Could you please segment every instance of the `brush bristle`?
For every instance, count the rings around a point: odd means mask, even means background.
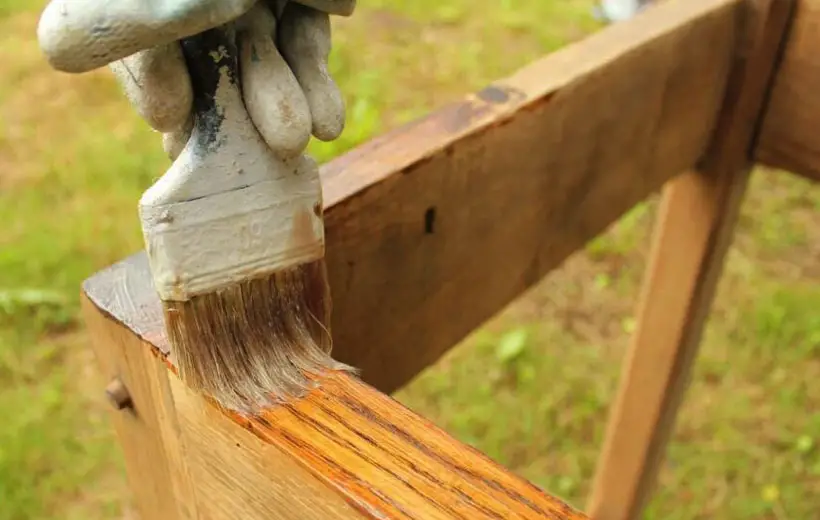
[[[331,307],[324,259],[241,283],[182,302],[172,301],[163,302],[168,333],[181,378],[191,387],[212,397],[223,407],[250,415],[263,407],[301,396],[314,385],[315,377],[328,370],[353,370],[330,357],[331,339],[328,327]]]

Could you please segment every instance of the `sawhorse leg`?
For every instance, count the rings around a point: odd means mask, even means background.
[[[748,173],[744,170],[718,186],[702,173],[694,172],[686,174],[669,183],[664,190],[648,273],[645,280],[639,308],[639,326],[626,359],[620,387],[611,416],[588,510],[594,520],[625,520],[637,518],[645,504],[687,383],[741,201]]]
[[[738,50],[738,63],[729,81],[724,109],[720,115],[709,156],[700,168],[676,178],[665,187],[652,247],[651,258],[638,309],[639,324],[627,357],[619,391],[611,415],[587,510],[594,520],[632,520],[638,518],[647,501],[686,386],[729,245],[751,168],[749,157],[775,65],[792,11],[792,2],[776,0],[749,0],[746,29]]]

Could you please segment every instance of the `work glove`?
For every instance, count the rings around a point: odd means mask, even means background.
[[[52,0],[43,11],[38,28],[39,44],[54,69],[78,74],[108,65],[122,86],[132,106],[152,128],[162,133],[165,150],[173,160],[191,136],[193,96],[191,82],[179,40],[228,23],[234,22],[243,86],[244,101],[254,125],[273,152],[283,160],[303,153],[311,135],[326,141],[337,138],[344,127],[345,111],[342,95],[326,69],[331,35],[329,14],[349,16],[355,8],[354,0],[187,0]]]

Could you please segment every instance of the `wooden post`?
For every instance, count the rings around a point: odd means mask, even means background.
[[[820,3],[815,0],[796,0],[793,21],[762,126],[755,157],[758,162],[804,176],[820,183],[820,134],[817,130],[817,122],[820,117],[820,98],[817,94],[820,90],[820,42]]]
[[[710,152],[700,168],[675,179],[665,187],[648,269],[638,311],[639,325],[626,360],[621,385],[609,423],[588,509],[594,520],[625,520],[638,518],[647,500],[688,379],[735,223],[751,167],[751,154],[775,65],[792,10],[792,2],[785,0],[754,0],[746,2],[744,31],[738,34],[737,63],[732,74]]]
[[[129,479],[143,520],[237,519],[249,520],[404,519],[457,519],[552,518],[558,520],[582,520],[586,517],[452,437],[382,393],[347,375],[329,374],[309,396],[249,418],[232,415],[192,392],[175,376],[163,328],[159,301],[152,286],[145,256],[140,253],[92,277],[84,286],[84,311],[102,371],[114,382],[108,386],[114,422],[123,447]]]

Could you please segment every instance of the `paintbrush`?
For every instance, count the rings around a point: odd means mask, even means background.
[[[303,393],[325,370],[350,370],[330,357],[330,297],[324,258],[324,236],[322,195],[316,162],[300,152],[288,157],[275,154],[258,131],[248,112],[276,104],[277,91],[261,92],[265,85],[241,84],[245,69],[254,66],[286,66],[282,63],[243,57],[241,66],[235,37],[238,25],[231,23],[184,39],[181,43],[194,93],[192,130],[189,139],[167,172],[141,196],[139,210],[152,278],[163,305],[168,336],[180,376],[190,387],[209,396],[226,408],[246,414]],[[253,43],[255,52],[263,52],[274,40],[269,36]]]

